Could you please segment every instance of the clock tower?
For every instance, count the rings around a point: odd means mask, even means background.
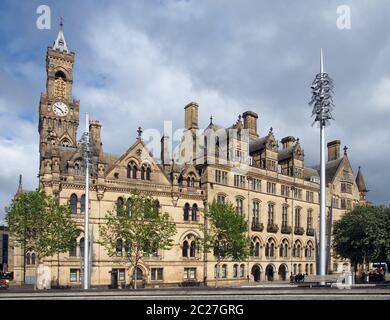
[[[41,94],[39,109],[39,119],[40,153],[41,159],[54,148],[73,148],[77,147],[77,130],[79,122],[79,101],[72,99],[73,70],[74,58],[74,53],[69,51],[65,39],[63,31],[63,25],[61,20],[59,33],[52,47],[48,47],[46,57],[46,71],[47,75],[46,92]]]

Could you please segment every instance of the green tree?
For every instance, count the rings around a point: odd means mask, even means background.
[[[60,205],[57,200],[47,195],[42,191],[38,191],[24,193],[20,194],[12,200],[11,204],[7,209],[6,220],[11,235],[16,243],[21,245],[24,251],[35,251],[38,266],[43,258],[66,252],[69,248],[70,241],[79,234],[75,222],[71,220],[70,209],[65,205]]]
[[[143,257],[154,254],[159,250],[166,250],[171,248],[173,244],[172,236],[176,233],[176,226],[170,217],[168,213],[160,213],[156,200],[135,190],[131,194],[130,200],[123,206],[117,206],[105,215],[106,222],[99,227],[100,239],[99,243],[105,247],[110,257],[122,257],[123,261],[129,265],[129,270],[133,267],[133,274],[135,275],[134,286],[136,289],[137,281],[137,269]],[[122,244],[125,248],[125,255],[122,254]]]
[[[385,245],[389,236],[386,229],[385,218],[385,211],[383,207],[365,206],[358,206],[348,212],[339,220],[334,223],[333,234],[333,246],[336,256],[350,260],[355,270],[355,276],[359,264],[365,264],[376,260],[386,252]]]
[[[244,217],[238,214],[231,203],[221,203],[214,200],[205,211],[206,224],[203,228],[203,237],[198,237],[198,242],[205,252],[213,251],[217,261],[217,269],[215,283],[215,287],[218,287],[218,281],[220,265],[221,261],[228,260],[232,260],[241,261],[248,257],[249,251],[249,239],[247,235],[247,222]]]

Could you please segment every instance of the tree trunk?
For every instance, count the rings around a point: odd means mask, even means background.
[[[60,268],[59,263],[60,265],[59,253],[57,253],[57,288],[59,288],[59,282]]]

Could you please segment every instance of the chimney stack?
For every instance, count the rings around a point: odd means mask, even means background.
[[[194,102],[191,102],[185,106],[185,129],[198,129],[198,104]]]
[[[281,141],[282,145],[283,145],[283,149],[285,149],[293,145],[296,141],[296,139],[292,136],[286,136],[288,137],[284,137]]]
[[[256,113],[252,111],[247,111],[243,113],[244,125],[244,129],[248,129],[249,131],[249,137],[251,138],[255,138],[259,137],[258,133],[257,132],[257,121],[258,117],[257,113]]]
[[[340,147],[341,143],[340,140],[335,140],[333,141],[332,141],[327,144],[328,152],[328,161],[330,161],[338,159],[340,156]]]

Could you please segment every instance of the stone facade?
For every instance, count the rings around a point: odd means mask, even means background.
[[[129,282],[133,270],[127,270],[121,257],[110,258],[104,248],[99,245],[99,225],[104,224],[106,211],[113,210],[118,202],[125,202],[133,189],[141,190],[159,201],[161,211],[168,212],[177,225],[173,248],[150,257],[143,257],[139,272],[149,286],[176,285],[191,279],[213,286],[215,260],[212,253],[206,254],[195,248],[191,249],[192,238],[201,234],[200,226],[204,221],[203,213],[206,205],[214,200],[232,202],[248,222],[248,232],[252,241],[251,257],[238,263],[234,261],[222,262],[219,285],[242,284],[257,281],[287,281],[291,273],[316,274],[316,245],[319,229],[319,167],[305,167],[303,151],[299,139],[289,136],[277,141],[272,127],[267,133],[258,131],[258,115],[252,111],[245,111],[230,128],[224,128],[213,123],[212,118],[206,130],[199,130],[198,117],[199,106],[193,101],[184,107],[184,129],[180,158],[174,161],[170,158],[169,137],[163,136],[161,140],[161,156],[159,160],[147,150],[140,131],[134,143],[123,155],[114,155],[104,152],[100,135],[101,125],[98,121],[90,121],[90,136],[94,147],[92,156],[93,162],[89,193],[90,233],[92,237],[92,253],[91,286],[110,284],[110,272],[114,269],[119,269],[119,281]],[[55,45],[47,50],[47,92],[41,95],[39,110],[40,156],[39,184],[41,188],[48,194],[58,198],[61,203],[70,205],[73,217],[83,232],[83,213],[85,209],[82,149],[76,138],[79,119],[79,101],[71,100],[74,54],[57,41],[63,37],[62,30]],[[328,221],[338,219],[356,204],[365,203],[366,190],[361,170],[356,181],[345,149],[340,157],[340,141],[329,143],[329,158],[327,164],[327,195]],[[57,257],[47,258],[42,262],[51,268],[52,280],[56,282],[58,273],[61,285],[80,285],[82,265],[83,235],[82,232],[71,251]],[[15,278],[18,283],[22,280],[25,261],[27,275],[32,278],[35,273],[35,263],[32,259],[33,252],[24,254],[20,248],[15,250],[14,263]],[[329,271],[338,272],[349,265],[347,261],[339,261],[331,255]]]

